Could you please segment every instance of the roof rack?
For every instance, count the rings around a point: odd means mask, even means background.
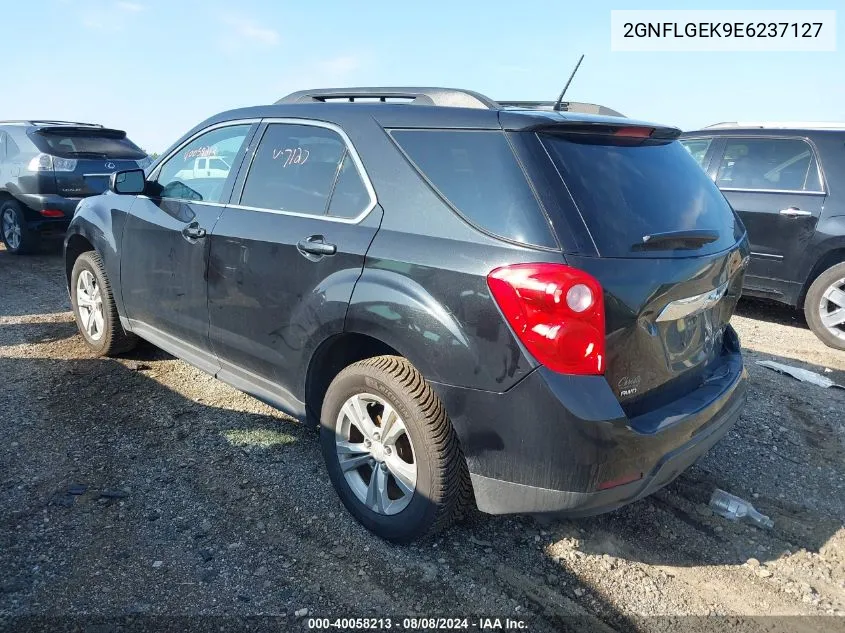
[[[0,124],[16,124],[39,125],[70,125],[75,126],[96,127],[100,128],[104,127],[100,124],[77,122],[54,120],[0,120]]]
[[[624,117],[624,115],[610,108],[601,105],[582,102],[565,101],[561,103],[560,111],[611,116]],[[553,111],[556,102],[552,101],[498,101],[501,107],[511,108],[532,109],[547,111]]]
[[[781,129],[825,129],[840,130],[845,129],[845,122],[818,122],[804,121],[782,122],[723,122],[712,124],[701,129],[738,128]]]
[[[462,107],[483,109],[522,108],[553,111],[555,103],[551,101],[495,101],[477,92],[471,90],[430,87],[352,87],[348,88],[330,88],[305,90],[292,93],[274,102],[278,104],[307,103],[341,101],[353,103],[358,102],[397,102],[418,105]],[[570,101],[561,103],[561,111],[624,117],[621,113],[601,105]]]
[[[415,105],[428,105],[491,109],[497,109],[499,104],[485,96],[470,90],[429,87],[355,87],[351,88],[334,88],[305,90],[292,93],[278,100],[275,104],[326,102],[343,100],[349,102],[365,100],[384,102],[403,102]]]

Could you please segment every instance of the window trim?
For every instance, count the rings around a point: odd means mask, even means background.
[[[819,157],[819,153],[813,141],[808,136],[794,135],[752,135],[714,135],[714,139],[721,138],[724,142],[720,152],[713,176],[713,181],[721,191],[790,194],[816,196],[826,196],[828,192],[824,170]],[[745,140],[783,140],[802,141],[807,144],[810,149],[812,157],[816,164],[821,190],[797,190],[791,189],[732,187],[721,187],[718,183],[718,172],[727,149],[727,143],[734,139]]]
[[[310,218],[347,224],[357,224],[364,220],[377,205],[377,199],[374,188],[357,151],[346,133],[341,127],[333,123],[316,120],[285,117],[261,119],[264,129],[246,166],[245,176],[238,193],[238,203],[231,203],[225,206],[236,209],[296,217]],[[328,211],[334,191],[335,179],[332,190],[327,200],[325,212],[321,215],[244,205],[239,204],[256,155],[258,147],[269,127],[274,124],[293,125],[302,125],[316,127],[330,130],[338,134],[345,145],[346,152],[342,157],[351,156],[368,195],[370,200],[362,212],[352,218],[343,218],[328,215]]]
[[[171,158],[180,153],[182,149],[198,138],[209,132],[222,128],[243,125],[247,125],[251,126],[261,122],[260,118],[253,118],[251,119],[238,119],[221,122],[204,128],[191,136],[175,148],[159,161],[155,168],[145,179],[149,182],[158,182],[161,169]],[[156,198],[195,204],[201,204],[209,206],[224,207],[228,205],[223,202],[213,202],[201,201],[179,198]],[[137,197],[145,199],[152,199],[151,197],[140,193]],[[249,142],[250,136],[248,131],[245,141]]]

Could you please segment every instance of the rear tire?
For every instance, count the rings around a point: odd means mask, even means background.
[[[395,542],[406,543],[446,528],[467,513],[472,497],[466,464],[455,433],[439,398],[417,370],[404,357],[380,356],[355,363],[339,373],[327,391],[321,413],[321,445],[330,478],[343,504],[360,523],[380,537]]]
[[[0,236],[7,250],[14,254],[27,254],[37,251],[40,245],[40,236],[28,228],[23,208],[19,203],[13,200],[8,200],[0,204]]]
[[[71,278],[71,300],[77,325],[87,346],[99,356],[110,356],[131,350],[137,343],[137,337],[123,329],[101,257],[93,250],[81,254],[74,263]]]
[[[808,290],[804,304],[805,317],[811,329],[821,341],[830,347],[841,350],[845,350],[845,262],[834,265],[823,272],[813,283]]]

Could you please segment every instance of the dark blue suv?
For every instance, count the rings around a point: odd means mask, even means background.
[[[101,125],[69,122],[28,120],[24,121],[0,121],[0,236],[8,251],[19,255],[37,250],[42,240],[63,239],[76,205],[82,198],[103,193],[107,188],[110,175],[116,171],[148,166],[152,162],[146,153],[129,140],[123,131],[105,128]]]
[[[741,290],[748,252],[744,229],[714,184],[677,141],[678,129],[621,118],[497,103],[477,93],[433,88],[364,88],[298,92],[274,104],[226,112],[203,122],[178,141],[146,172],[131,169],[113,176],[110,192],[80,203],[66,239],[67,280],[79,329],[96,354],[127,351],[140,336],[249,394],[321,429],[322,450],[331,480],[344,504],[360,522],[384,538],[405,542],[447,525],[474,504],[487,513],[564,513],[575,516],[608,511],[666,485],[725,434],[738,417],[747,391],[738,338],[728,323]]]

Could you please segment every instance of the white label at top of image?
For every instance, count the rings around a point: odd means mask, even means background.
[[[836,11],[832,10],[613,10],[611,14],[611,51],[668,52],[686,52],[701,51],[728,52],[807,51],[830,52],[836,50]]]

